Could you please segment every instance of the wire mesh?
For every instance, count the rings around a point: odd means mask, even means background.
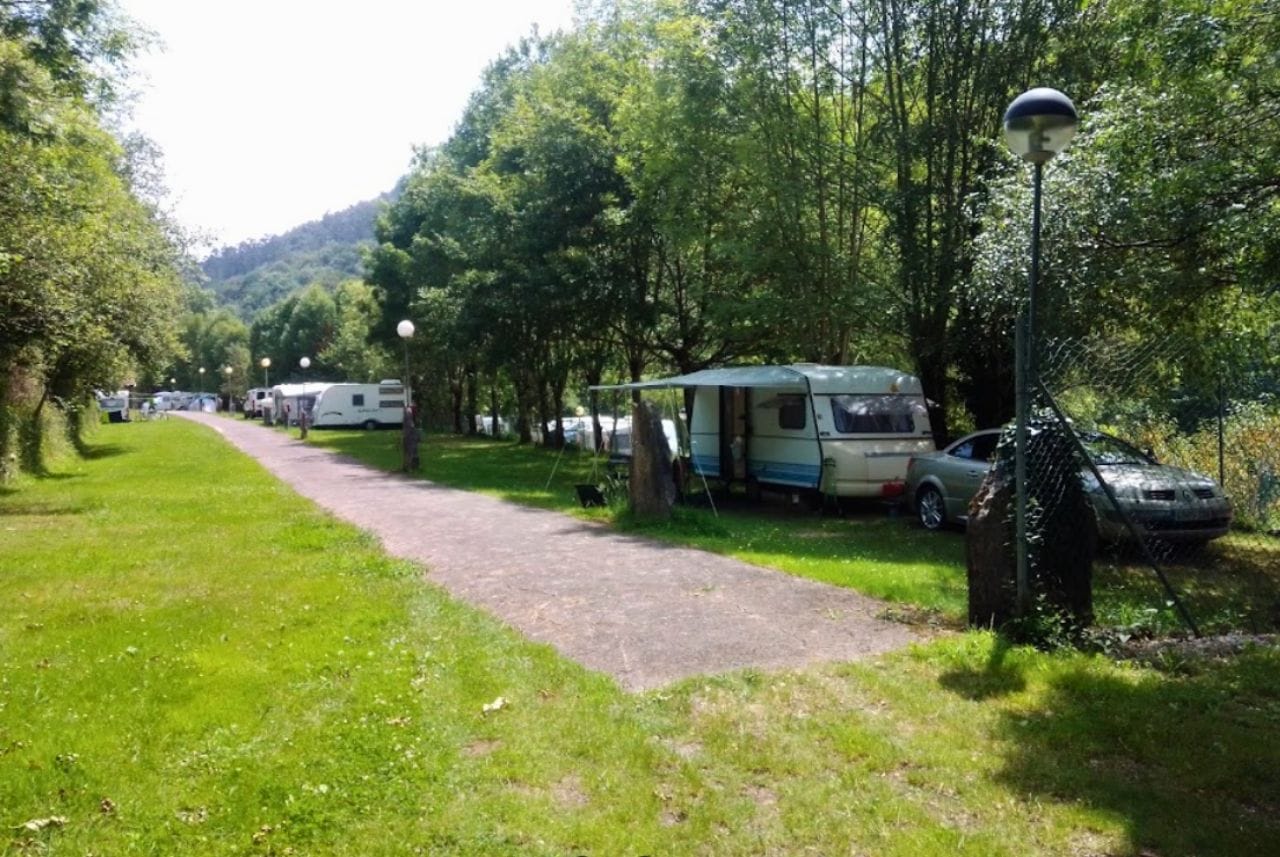
[[[1074,597],[1054,589],[1092,573],[1093,613],[1099,624],[1139,633],[1158,633],[1198,625],[1206,632],[1280,632],[1280,404],[1268,394],[1276,379],[1242,367],[1204,366],[1202,344],[1171,336],[1132,342],[1103,338],[1054,341],[1042,348],[1027,457],[1029,566],[1036,592],[1053,600]],[[1092,554],[1091,569],[1081,570],[1081,555]]]

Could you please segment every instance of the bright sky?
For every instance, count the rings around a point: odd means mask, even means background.
[[[414,145],[442,143],[451,132],[486,66],[537,24],[543,34],[571,27],[571,0],[117,0],[123,12],[157,34],[164,46],[136,60],[133,66],[145,76],[132,123],[162,148],[172,207],[184,226],[211,234],[216,245],[275,234],[389,190],[408,169]]]

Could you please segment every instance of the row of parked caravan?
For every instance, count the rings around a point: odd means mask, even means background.
[[[368,429],[399,427],[403,421],[405,402],[405,388],[399,380],[391,379],[373,383],[316,383],[282,384],[267,388],[250,388],[242,405],[245,418],[261,418],[268,424],[296,425],[303,414],[311,427],[351,428],[356,427]]]

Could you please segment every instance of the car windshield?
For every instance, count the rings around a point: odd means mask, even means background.
[[[1136,448],[1118,439],[1104,435],[1082,435],[1081,440],[1095,465],[1101,466],[1112,465],[1148,465],[1152,463],[1148,457]]]

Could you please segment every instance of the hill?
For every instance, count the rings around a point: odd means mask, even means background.
[[[361,260],[363,248],[372,244],[374,222],[384,203],[393,199],[393,192],[365,201],[299,226],[283,234],[246,241],[234,246],[219,248],[200,264],[209,281],[207,287],[216,294],[219,302],[232,308],[247,319],[299,288],[315,283],[331,286],[362,274]]]

